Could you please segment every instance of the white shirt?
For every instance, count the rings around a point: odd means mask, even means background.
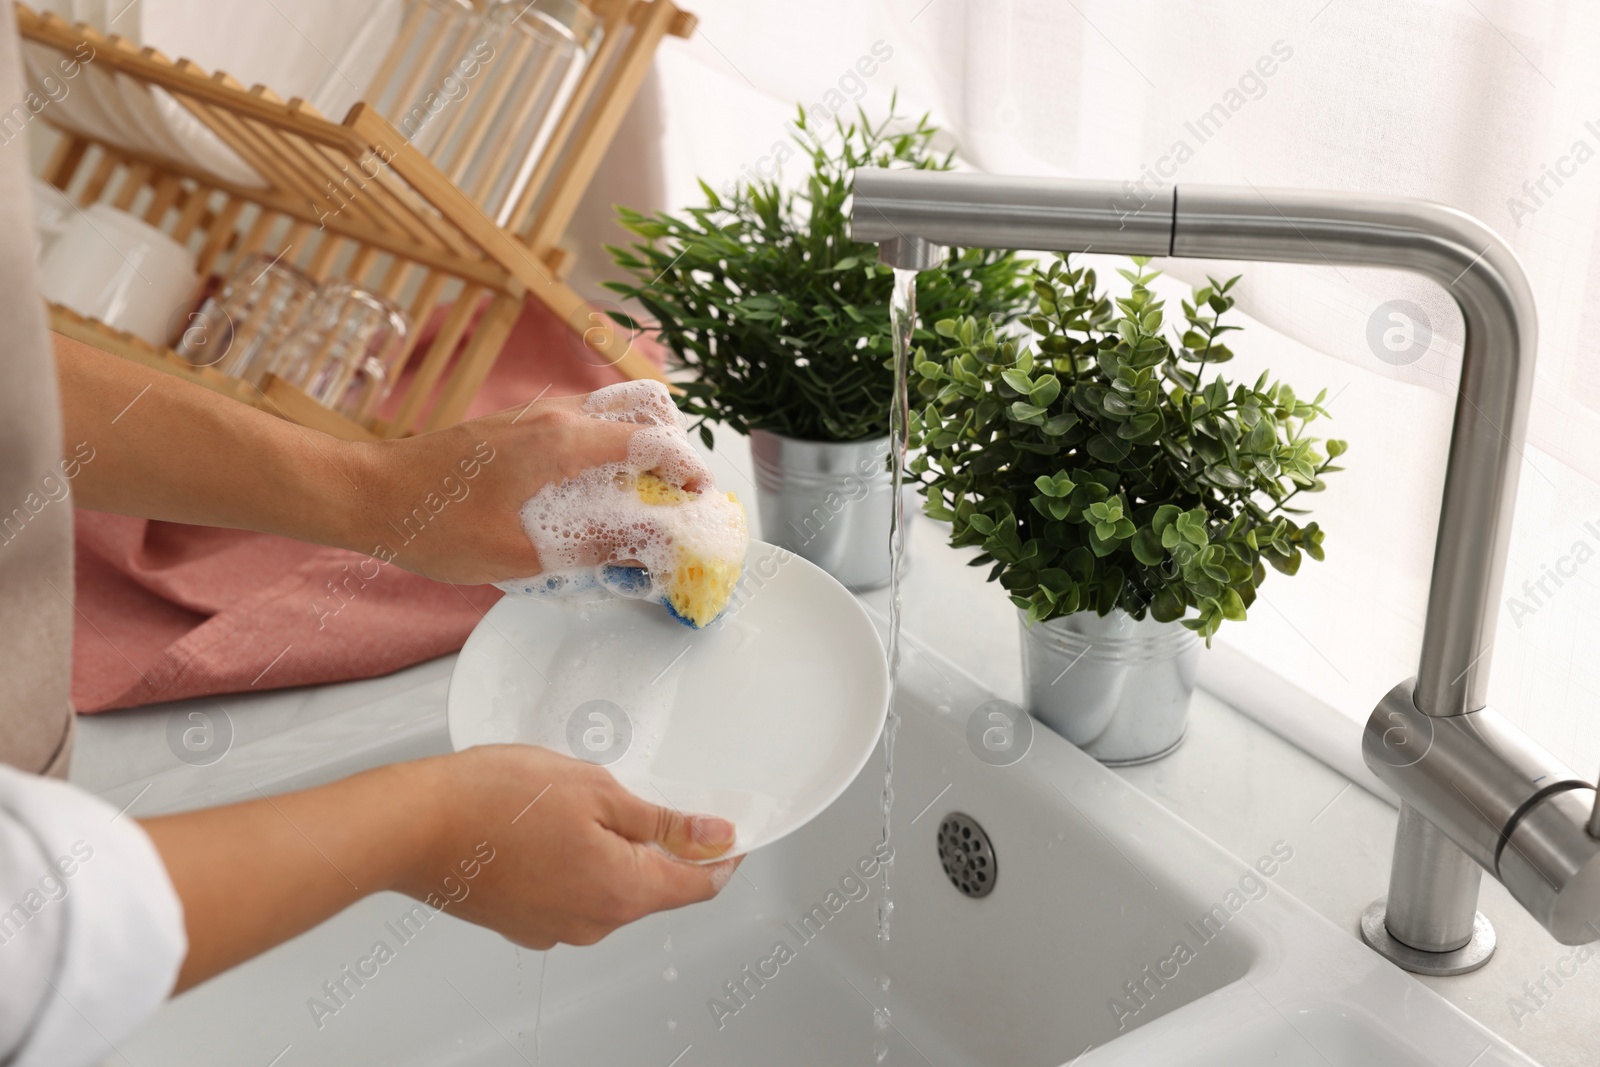
[[[0,1064],[9,1067],[78,1067],[101,1062],[157,1008],[170,991],[187,948],[179,902],[159,856],[143,829],[130,817],[64,782],[35,777],[0,763]],[[42,303],[34,276],[25,139],[0,146],[0,451],[0,511],[9,521],[0,555],[0,760],[37,769],[62,760],[70,715],[72,549],[70,504],[51,496],[47,507],[39,489],[62,455],[62,427]],[[25,99],[15,20],[10,4],[0,7],[0,99],[9,103]]]
[[[187,948],[181,904],[155,847],[135,820],[95,797],[64,782],[33,776],[0,764],[0,1063],[8,1067],[87,1067],[105,1059],[157,1009],[171,991]]]
[[[0,763],[0,1064],[9,1067],[82,1067],[103,1061],[166,999],[187,949],[180,903],[152,842],[132,818],[62,781],[36,777]],[[68,697],[72,611],[64,595],[72,591],[70,505],[60,500],[34,510],[41,478],[61,457],[62,431],[42,302],[33,276],[31,211],[24,142],[0,145],[0,341],[0,510],[10,518],[0,565],[0,760],[37,769],[61,760],[71,711]],[[23,100],[20,56],[11,6],[0,9],[0,100]]]

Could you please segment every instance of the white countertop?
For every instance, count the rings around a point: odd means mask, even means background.
[[[187,701],[82,718],[72,779],[139,815],[241,798],[290,778],[307,752],[337,750],[344,769],[445,751],[444,698],[452,657],[444,657],[379,679],[240,697]],[[1203,690],[1195,696],[1188,739],[1175,754],[1157,763],[1120,770],[1123,776],[1240,858],[1259,855],[1280,838],[1293,844],[1296,857],[1278,883],[1354,937],[1360,913],[1385,890],[1396,815],[1393,807]],[[1424,981],[1464,1011],[1550,1067],[1593,1067],[1600,1044],[1600,954],[1572,969],[1572,950],[1557,944],[1489,877],[1479,906],[1496,925],[1500,949],[1488,966],[1468,976]],[[943,542],[945,529],[918,515],[912,525],[904,599],[908,638],[942,653],[1009,701],[1021,700],[1017,615],[999,589],[984,582],[985,570],[964,565],[972,553],[951,551]],[[211,730],[232,730],[228,754],[209,766],[195,767],[180,760],[168,734],[198,723],[198,712]],[[714,464],[720,483],[750,496],[743,443],[723,434]],[[1540,1008],[1523,985],[1543,981],[1549,992]],[[887,612],[886,589],[862,596],[872,607]],[[1517,1019],[1511,997],[1536,1010]]]

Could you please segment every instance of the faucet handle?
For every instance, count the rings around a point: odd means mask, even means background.
[[[1369,768],[1469,857],[1496,876],[1509,891],[1561,944],[1581,945],[1600,938],[1600,834],[1595,834],[1595,790],[1490,707],[1459,715],[1431,717],[1417,709],[1413,696],[1415,681],[1409,680],[1394,687],[1377,705],[1363,733],[1363,756]],[[1408,872],[1402,865],[1423,857],[1396,852],[1396,871]],[[1391,897],[1398,882],[1391,874]]]

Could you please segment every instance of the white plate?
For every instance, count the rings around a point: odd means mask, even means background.
[[[24,72],[29,88],[44,98],[51,99],[49,117],[51,121],[95,140],[99,140],[116,147],[133,147],[101,113],[90,91],[86,88],[88,65],[80,63],[78,78],[70,80],[64,78],[59,65],[67,56],[54,48],[25,39],[20,42],[24,65]],[[50,91],[50,86],[55,86],[54,95]]]
[[[398,34],[403,5],[399,0],[329,3],[324,0],[278,0],[265,4],[248,0],[142,0],[137,4],[117,4],[112,14],[100,0],[40,0],[41,5],[70,21],[83,21],[106,33],[116,32],[136,44],[150,44],[170,57],[189,58],[208,71],[225,71],[247,86],[264,83],[284,99],[303,97],[337,122],[360,97]],[[157,86],[146,90],[125,76],[86,65],[82,95],[57,104],[56,118],[93,138],[196,166],[223,181],[247,188],[264,184],[253,168],[170,94]],[[35,56],[27,65],[30,82],[37,92],[50,64]],[[35,45],[41,56],[58,57],[53,51]]]
[[[117,131],[128,144],[143,151],[185,162],[189,161],[155,109],[149,92],[131,77],[91,62],[84,64],[80,79],[84,91],[104,124]]]
[[[302,97],[337,121],[367,87],[398,32],[404,5],[398,0],[270,0],[143,0],[133,12],[117,19],[116,31],[156,48],[168,56],[188,58],[208,71],[224,71],[246,86],[265,84],[281,98]]]
[[[159,120],[181,148],[185,157],[214,177],[245,188],[262,187],[265,183],[254,169],[185,106],[164,89],[152,86],[148,98]]]
[[[454,667],[447,698],[451,742],[457,750],[482,744],[524,741],[604,764],[635,796],[684,811],[722,816],[738,827],[734,855],[771,843],[800,827],[828,807],[859,773],[876,745],[888,709],[889,685],[884,650],[868,615],[846,589],[817,566],[773,546],[752,541],[735,606],[709,627],[697,632],[671,619],[660,605],[621,599],[585,603],[506,596],[491,609],[469,637]]]

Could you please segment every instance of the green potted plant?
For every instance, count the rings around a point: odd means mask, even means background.
[[[1237,277],[1194,290],[1175,345],[1167,339],[1164,303],[1148,287],[1158,275],[1136,257],[1134,270],[1121,270],[1130,292],[1112,301],[1101,293],[1095,273],[1061,257],[1032,274],[1035,308],[1022,318],[1032,337],[1014,337],[969,318],[936,322],[943,349],[915,356],[910,444],[923,450],[909,468],[924,487],[926,513],[951,524],[951,545],[981,549],[973,565],[987,565],[1020,611],[1029,711],[1106,763],[1138,762],[1163,755],[1183,740],[1199,649],[1226,620],[1243,620],[1270,567],[1293,576],[1306,556],[1323,559],[1323,532],[1296,507],[1302,494],[1320,491],[1346,444],[1307,437],[1306,425],[1325,413],[1322,393],[1308,402],[1265,373],[1252,384],[1232,384],[1213,369],[1233,357],[1222,336],[1240,327],[1222,324]]]
[[[892,116],[873,126],[863,114],[849,125],[836,119],[833,148],[814,137],[802,110],[796,122],[810,170],[802,187],[790,189],[777,178],[752,180],[724,198],[703,182],[705,203],[677,215],[648,215],[621,209],[620,222],[642,241],[609,252],[636,280],[610,286],[645,309],[663,341],[694,374],[678,401],[710,446],[710,422],[720,422],[750,438],[763,537],[820,565],[851,588],[870,588],[887,582],[891,485],[886,462],[893,381],[889,317],[892,270],[878,263],[875,246],[849,240],[846,205],[855,168],[895,166],[946,169],[952,162],[929,147],[936,131],[925,117],[912,128],[895,133]],[[1012,253],[985,250],[951,250],[944,268],[920,275],[918,300],[924,322],[964,316],[1003,325],[1019,314],[1028,299],[1027,268]],[[924,328],[915,339],[925,345],[937,339]]]

